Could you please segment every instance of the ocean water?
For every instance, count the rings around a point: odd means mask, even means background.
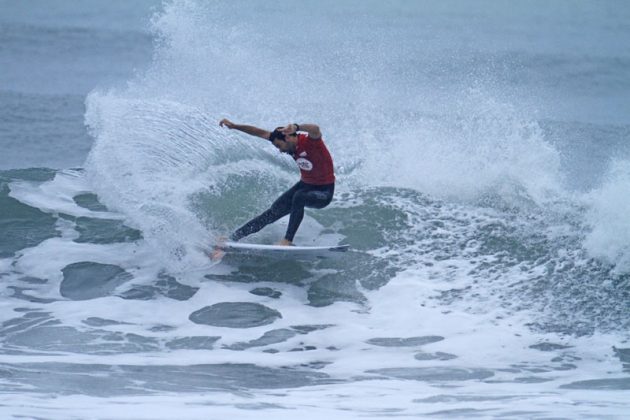
[[[74,419],[375,418],[628,418],[630,410],[630,7],[625,1],[283,1],[0,1],[0,418]],[[341,258],[305,261],[228,256],[215,265],[200,250],[262,211],[299,176],[293,161],[263,142],[217,125],[222,118],[269,128],[291,122],[319,124],[334,159],[337,176],[336,197],[328,208],[308,212],[295,240],[300,244],[349,244],[352,250]],[[285,232],[286,219],[246,239],[253,242],[273,243]]]

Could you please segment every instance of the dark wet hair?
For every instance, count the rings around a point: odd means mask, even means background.
[[[286,141],[286,135],[281,132],[281,130],[285,127],[277,127],[274,131],[270,133],[269,140],[269,141],[273,143],[273,141],[277,139],[277,140]],[[292,133],[288,135],[290,136],[297,136],[297,132]]]
[[[273,143],[275,139],[276,140],[286,141],[286,136],[280,130],[284,127],[277,127],[277,128],[272,131],[274,132],[271,132],[269,137],[269,141]]]

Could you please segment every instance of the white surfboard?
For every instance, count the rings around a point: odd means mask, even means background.
[[[220,247],[225,252],[229,254],[233,254],[255,256],[280,257],[287,258],[329,258],[337,256],[341,253],[348,251],[350,245],[322,246],[294,246],[268,245],[245,243],[227,242]]]

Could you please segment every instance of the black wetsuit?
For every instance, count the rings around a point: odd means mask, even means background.
[[[290,213],[289,225],[286,232],[285,239],[292,241],[304,215],[304,207],[321,209],[327,206],[332,200],[334,192],[334,184],[320,185],[307,184],[302,181],[300,181],[279,197],[268,210],[250,221],[233,233],[229,238],[233,241],[237,241],[244,237],[257,232],[267,225],[272,223],[285,216]]]

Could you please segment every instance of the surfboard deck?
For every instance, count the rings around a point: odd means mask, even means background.
[[[247,255],[254,256],[265,256],[293,258],[328,258],[337,256],[341,253],[345,252],[349,250],[349,245],[321,246],[293,246],[269,245],[231,242],[227,242],[219,247],[225,252],[229,254]]]

